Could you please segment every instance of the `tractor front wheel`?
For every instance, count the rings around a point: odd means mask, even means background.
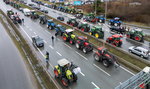
[[[99,34],[97,33],[95,33],[95,37],[98,38],[99,38]]]
[[[87,48],[85,47],[84,46],[83,51],[86,55],[87,51]]]
[[[67,41],[67,37],[65,36],[63,36],[63,40],[66,41]]]
[[[80,49],[80,47],[78,43],[76,43],[76,48],[79,49]]]
[[[59,76],[59,74],[56,68],[54,70],[55,77],[58,78]]]
[[[78,78],[76,74],[73,73],[73,82],[76,82]]]
[[[105,67],[109,67],[109,62],[107,60],[103,60],[103,62],[102,62]]]
[[[94,59],[99,62],[100,60],[98,55],[96,54],[94,54]]]

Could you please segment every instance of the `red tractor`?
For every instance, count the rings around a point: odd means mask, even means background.
[[[111,65],[115,65],[116,68],[117,66],[118,68],[119,64],[115,57],[109,52],[108,51],[107,49],[103,47],[100,47],[96,50],[99,50],[93,54],[95,55],[93,55],[95,60],[99,62],[102,62],[105,67],[109,67]]]
[[[121,41],[122,35],[114,34],[116,35],[112,35],[112,36],[107,38],[106,42],[107,42],[117,47],[121,47],[122,43],[122,39]]]
[[[77,49],[81,49],[85,54],[88,52],[92,51],[93,49],[93,48],[92,44],[89,43],[87,38],[83,36],[78,36],[80,37],[77,37],[76,43],[76,47]]]

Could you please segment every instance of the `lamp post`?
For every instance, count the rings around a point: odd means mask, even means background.
[[[107,12],[107,0],[105,0],[105,24],[106,24]]]
[[[95,0],[95,17],[97,13],[97,0]]]

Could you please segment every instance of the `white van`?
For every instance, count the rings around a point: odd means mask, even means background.
[[[30,16],[31,12],[29,9],[25,8],[24,10],[23,8],[23,12],[25,16]]]

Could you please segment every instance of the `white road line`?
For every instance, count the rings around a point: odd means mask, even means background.
[[[94,53],[98,51],[94,50],[93,50]]]
[[[119,67],[121,68],[129,73],[133,75],[135,75],[135,74],[125,68],[121,66]]]
[[[93,82],[91,82],[93,86],[94,85],[96,88],[101,89]]]
[[[46,30],[44,31],[51,35],[52,34],[48,31]]]
[[[70,48],[71,50],[72,48],[70,46],[65,43],[64,42],[65,46],[66,46]]]
[[[33,33],[36,35],[36,32]]]
[[[52,49],[55,49],[50,45],[48,46]]]
[[[27,36],[30,40],[31,41],[32,41],[30,36],[26,33],[24,29],[20,26],[20,27],[22,30]]]
[[[85,76],[85,74],[81,72],[79,73],[83,76]]]
[[[56,50],[56,52],[59,56],[63,56],[58,52]]]
[[[60,41],[60,39],[58,38],[56,39]]]
[[[94,66],[103,72],[109,76],[111,76],[111,75],[99,67],[95,64],[93,64]]]
[[[44,43],[48,43],[44,40],[43,39]]]
[[[88,60],[88,59],[76,51],[75,52],[86,60]]]

